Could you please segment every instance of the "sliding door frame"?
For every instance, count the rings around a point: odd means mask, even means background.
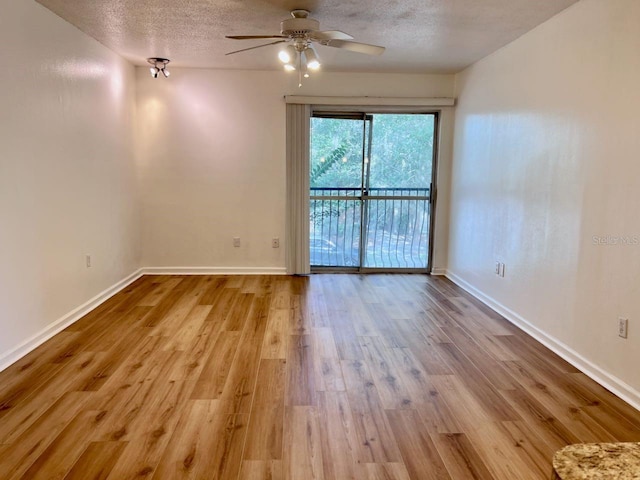
[[[431,273],[433,265],[434,241],[437,194],[437,181],[440,135],[440,124],[441,110],[432,108],[418,107],[391,107],[312,105],[310,117],[340,117],[357,119],[361,117],[364,125],[368,116],[374,114],[422,114],[434,116],[434,138],[432,152],[431,182],[429,188],[429,211],[427,263],[426,268],[380,268],[364,267],[364,249],[365,241],[363,237],[366,227],[364,215],[368,205],[362,205],[361,214],[360,267],[351,267],[311,266],[311,272],[378,273],[412,273],[427,274]],[[366,193],[364,186],[364,170],[360,202],[367,204]],[[370,123],[368,147],[370,151],[373,126],[373,122]],[[311,160],[309,152],[309,161]]]

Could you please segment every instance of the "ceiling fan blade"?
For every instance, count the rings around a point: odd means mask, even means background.
[[[287,36],[281,35],[236,35],[234,36],[225,36],[225,38],[232,39],[242,40],[249,39],[259,39],[280,38],[288,38]]]
[[[352,40],[353,38],[352,36],[346,33],[341,31],[334,30],[332,31],[313,31],[308,34],[311,39],[322,41],[323,40]]]
[[[385,47],[355,42],[347,40],[335,39],[337,40],[328,40],[319,42],[323,45],[338,48],[340,48],[360,53],[371,55],[381,55],[385,51]]]
[[[281,43],[285,43],[287,41],[285,40],[277,40],[279,41],[272,42],[265,44],[260,45],[242,49],[226,53],[225,55],[230,55],[246,51],[264,47]]]

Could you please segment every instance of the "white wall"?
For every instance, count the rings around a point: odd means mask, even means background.
[[[139,264],[134,162],[132,145],[134,101],[134,68],[118,56],[33,1],[1,0],[0,35],[2,54],[0,81],[0,306],[0,368],[11,356],[11,351],[61,317],[136,270]],[[85,253],[93,255],[93,268],[85,268]]]
[[[508,309],[593,364],[588,368],[605,378],[607,372],[638,391],[640,387],[640,227],[640,94],[640,28],[640,3],[636,0],[583,0],[457,76],[458,105],[456,110],[448,269],[453,276]],[[629,236],[635,245],[596,245],[593,236]],[[630,317],[629,339],[624,340],[617,337],[617,316]],[[496,277],[493,272],[496,259],[506,263],[506,278]]]
[[[296,78],[281,71],[237,71],[190,69],[173,69],[170,79],[152,79],[147,68],[138,68],[137,74],[139,168],[143,210],[143,264],[148,267],[204,267],[262,269],[284,269],[285,187],[285,110],[284,95],[350,95],[354,96],[451,97],[453,93],[453,77],[448,75],[397,75],[322,73],[305,81],[301,89],[297,88]],[[442,188],[448,188],[449,161],[451,145],[451,111],[445,109],[441,170]],[[446,261],[446,206],[447,196],[443,194],[438,217],[444,225],[438,231],[434,266],[443,267]],[[271,249],[271,237],[280,237],[282,249]],[[242,248],[233,248],[233,236],[241,237]]]

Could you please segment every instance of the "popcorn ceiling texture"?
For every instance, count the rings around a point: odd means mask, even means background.
[[[234,69],[272,70],[280,68],[276,58],[277,45],[226,57],[224,53],[241,48],[260,44],[260,40],[237,41],[225,39],[225,35],[252,34],[278,34],[281,20],[288,18],[290,9],[301,8],[312,10],[312,17],[320,21],[321,29],[338,29],[353,35],[357,41],[385,46],[388,50],[379,58],[322,46],[318,48],[325,70],[414,73],[454,73],[491,53],[571,5],[577,0],[401,0],[326,0],[124,0],[97,2],[93,0],[37,0],[41,4],[97,40],[136,64],[146,66],[146,57],[157,56],[171,58],[173,66]]]

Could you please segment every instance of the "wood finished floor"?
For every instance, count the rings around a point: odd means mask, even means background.
[[[0,374],[0,479],[60,479],[295,479],[417,480],[432,479],[549,479],[553,452],[571,442],[640,441],[640,414],[445,279],[418,275],[317,275],[309,277],[259,276],[145,276]]]

